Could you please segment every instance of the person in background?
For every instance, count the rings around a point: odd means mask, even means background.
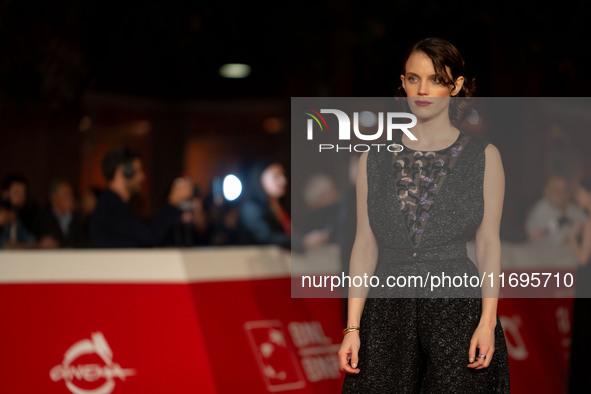
[[[80,201],[80,211],[82,223],[83,230],[88,239],[89,230],[90,226],[90,219],[92,214],[96,207],[98,199],[102,191],[100,188],[95,187],[91,187],[86,190],[82,195]]]
[[[0,199],[7,201],[10,206],[14,209],[21,225],[23,227],[31,234],[33,227],[35,218],[37,214],[37,207],[29,201],[28,184],[27,180],[23,176],[16,174],[11,174],[4,178],[0,187]]]
[[[202,233],[206,244],[219,246],[226,245],[234,245],[247,244],[251,242],[244,233],[245,230],[241,228],[239,221],[239,203],[226,203],[220,204],[214,196],[210,192],[210,195],[206,196],[203,201],[203,209],[206,225]]]
[[[304,189],[304,199],[308,209],[305,222],[304,235],[302,239],[303,245],[306,249],[317,247],[335,241],[335,235],[338,228],[338,213],[340,205],[341,196],[334,180],[328,174],[318,173],[310,177],[306,182]]]
[[[193,193],[193,184],[186,179],[179,178],[175,180],[169,192],[167,204],[150,224],[145,223],[135,216],[129,204],[130,199],[139,192],[146,178],[143,168],[141,158],[137,152],[128,148],[118,148],[107,153],[102,160],[102,171],[108,182],[108,186],[100,196],[90,222],[90,239],[93,247],[102,248],[133,247],[150,247],[160,245],[172,229],[173,225],[182,214],[180,207],[183,202],[190,199]]]
[[[87,238],[83,226],[81,213],[76,210],[76,201],[72,187],[67,181],[60,179],[53,181],[50,186],[49,193],[49,205],[48,209],[40,213],[36,220],[34,228],[39,241],[39,247],[44,248],[70,248],[87,246]]]
[[[183,213],[173,227],[173,229],[165,243],[168,246],[187,247],[208,245],[207,237],[208,223],[204,206],[204,199],[201,195],[200,188],[196,186],[194,189],[193,196],[188,200],[183,203],[182,208]]]
[[[285,196],[287,188],[287,181],[284,168],[279,162],[267,159],[257,162],[251,169],[239,209],[238,218],[240,231],[245,244],[273,244],[288,248],[291,246],[291,221],[288,214],[281,204],[280,199]]]
[[[526,221],[525,226],[529,241],[544,241],[559,244],[565,242],[568,232],[573,226],[586,220],[586,215],[580,208],[570,201],[570,197],[568,182],[563,176],[552,176],[547,181],[544,190],[544,196],[533,207]]]
[[[0,249],[9,248],[13,249],[18,248],[31,248],[35,247],[36,238],[23,224],[19,217],[16,209],[10,205],[9,200],[0,200]]]
[[[587,220],[574,227],[569,233],[567,239],[568,244],[572,247],[576,257],[578,265],[575,284],[575,297],[573,307],[573,318],[570,367],[569,393],[580,393],[587,392],[591,386],[591,376],[589,372],[588,357],[591,351],[591,297],[591,218],[587,218]],[[587,212],[591,212],[591,177],[582,179],[574,196],[578,205]]]

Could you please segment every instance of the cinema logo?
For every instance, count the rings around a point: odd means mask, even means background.
[[[319,321],[290,322],[286,328],[279,320],[270,320],[268,321],[254,321],[246,322],[244,327],[267,390],[271,392],[287,391],[300,389],[306,386],[306,382],[316,382],[341,378],[339,363],[337,354],[340,344],[334,344],[331,339],[325,335],[322,326]]]
[[[408,130],[416,125],[417,121],[416,116],[410,113],[402,112],[379,112],[377,116],[377,130],[369,135],[362,132],[360,126],[360,117],[359,112],[353,112],[353,122],[351,122],[350,117],[343,111],[336,109],[320,109],[321,112],[308,108],[305,113],[309,118],[307,121],[307,140],[313,140],[315,123],[320,132],[328,132],[328,125],[325,118],[322,114],[330,114],[335,116],[338,123],[338,142],[351,141],[351,128],[357,139],[364,141],[375,141],[382,137],[385,129],[387,140],[392,140],[392,134],[393,130],[400,130],[406,134],[411,140],[415,141],[418,139]],[[386,149],[391,152],[399,152],[403,150],[402,146],[398,144],[372,143],[373,144],[344,144],[320,143],[318,146],[319,152],[328,151],[366,152],[373,148],[378,150],[382,149]],[[399,123],[399,121],[405,119],[410,122]]]
[[[101,332],[96,332],[91,334],[91,339],[84,339],[75,343],[65,352],[62,364],[52,368],[50,372],[50,377],[55,383],[63,379],[66,386],[71,393],[76,394],[109,394],[115,389],[115,378],[125,381],[126,377],[135,375],[136,371],[132,369],[124,369],[118,364],[113,362],[113,353],[105,338]],[[91,362],[96,361],[97,356],[101,363]]]

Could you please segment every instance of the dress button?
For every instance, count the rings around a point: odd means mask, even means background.
[[[417,253],[415,252],[413,252],[413,257],[416,257],[417,255]]]

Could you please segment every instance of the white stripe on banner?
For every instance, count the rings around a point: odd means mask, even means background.
[[[191,249],[148,249],[104,250],[60,250],[52,251],[6,250],[0,252],[0,283],[107,283],[118,282],[123,283],[140,282],[175,283],[290,277],[290,252],[275,246],[249,247],[207,247]]]

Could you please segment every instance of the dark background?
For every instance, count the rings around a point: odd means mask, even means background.
[[[30,179],[32,199],[43,201],[50,179],[61,175],[73,182],[80,195],[90,188],[105,186],[98,165],[103,154],[114,145],[129,144],[142,151],[147,168],[146,213],[155,210],[173,177],[187,172],[207,191],[212,178],[230,171],[239,172],[246,161],[260,156],[279,155],[290,170],[289,103],[293,96],[390,96],[398,85],[403,53],[415,40],[433,35],[448,39],[459,48],[477,82],[479,96],[588,96],[591,88],[588,15],[583,6],[561,2],[547,8],[540,2],[490,2],[312,1],[304,2],[184,1],[1,1],[0,6],[0,176],[17,171]],[[536,156],[536,144],[544,150],[547,131],[525,127],[522,135],[487,135],[504,154],[508,193],[515,197],[505,203],[505,210],[518,222],[523,207],[538,198],[544,179],[552,169],[542,165],[547,150]],[[218,75],[219,66],[229,62],[244,62],[253,68],[246,79],[225,79]],[[527,148],[541,164],[533,176],[524,169],[519,153]],[[580,147],[590,146],[590,137],[579,129],[569,142]]]

